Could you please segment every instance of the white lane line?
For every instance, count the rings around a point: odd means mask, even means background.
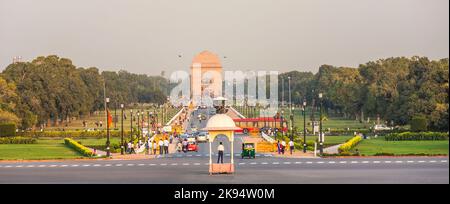
[[[337,163],[334,161],[330,161],[327,163],[332,164]]]
[[[27,165],[27,167],[31,167],[29,168],[34,167],[35,167],[35,165]]]
[[[384,163],[392,163],[392,161],[384,161]]]
[[[446,163],[448,161],[446,160],[441,160],[441,163]]]
[[[403,163],[403,161],[395,161],[395,163]]]
[[[425,163],[425,161],[421,160],[419,161],[417,162],[419,163]]]
[[[274,162],[271,164],[279,164],[279,162]]]
[[[230,154],[228,153],[226,154],[224,155],[226,156],[230,156]]]
[[[168,164],[164,163],[159,164],[162,166],[166,166]]]
[[[83,165],[83,167],[87,167],[92,166],[90,164],[87,164]]]
[[[204,165],[209,165],[209,163],[204,163]]]
[[[351,161],[352,164],[360,163],[358,161]]]
[[[103,166],[107,167],[111,166],[111,164],[106,164]]]
[[[60,167],[67,167],[69,165],[60,165]]]
[[[37,167],[46,167],[46,165],[40,165]]]
[[[432,163],[435,163],[437,161],[434,160],[432,160],[428,162]]]
[[[239,163],[239,165],[245,165],[245,163]]]
[[[200,165],[200,163],[194,163],[194,165]]]
[[[150,166],[155,166],[157,164],[149,163],[151,164],[147,164]]]
[[[303,163],[298,161],[296,162],[294,163],[296,164],[301,164]]]
[[[4,167],[6,168],[11,168],[12,166],[11,165],[7,165],[7,166]]]
[[[170,165],[174,166],[178,165],[178,163],[173,163]]]
[[[202,155],[198,154],[194,156],[200,157]]]
[[[291,164],[291,162],[282,162],[285,164]]]
[[[70,166],[72,167],[78,167],[80,165],[75,164],[73,165]]]
[[[136,164],[127,164],[127,166],[134,166]]]
[[[97,167],[102,166],[99,164],[95,164],[92,166]]]
[[[322,164],[325,162],[321,161],[320,161],[315,163]]]
[[[255,162],[253,162],[249,164],[253,165],[256,165],[258,163]]]
[[[139,166],[144,166],[146,164],[141,164],[143,163],[139,164],[137,165]]]
[[[184,163],[181,165],[187,166],[191,164],[188,163]]]
[[[362,161],[362,163],[366,163],[365,164],[370,162],[368,161]]]
[[[263,162],[260,164],[264,164],[265,165],[269,163],[267,162]]]
[[[188,157],[192,157],[194,155],[187,155]]]
[[[347,161],[340,161],[339,163],[343,164],[347,163]]]
[[[24,166],[22,165],[19,165],[15,167],[20,168]]]
[[[373,163],[380,163],[380,161],[373,161]]]
[[[414,163],[414,161],[407,161],[407,163]]]
[[[235,156],[240,156],[240,154],[235,154]]]
[[[114,166],[123,166],[123,164],[117,164]]]

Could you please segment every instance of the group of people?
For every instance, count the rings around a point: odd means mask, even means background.
[[[282,154],[284,155],[287,145],[285,141],[284,140],[280,142],[278,139],[277,144],[277,150],[278,154]],[[288,143],[290,152],[291,156],[295,148],[294,143],[291,139]]]

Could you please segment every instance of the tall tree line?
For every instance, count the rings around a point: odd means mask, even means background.
[[[4,70],[0,76],[0,121],[3,116],[5,121],[17,122],[21,128],[27,128],[48,122],[55,123],[58,121],[89,114],[95,111],[104,109],[104,96],[103,92],[106,81],[106,96],[110,98],[113,105],[122,103],[126,104],[133,103],[163,103],[166,99],[162,89],[168,89],[169,83],[165,78],[158,76],[152,76],[133,74],[123,71],[116,72],[106,71],[100,73],[98,69],[94,67],[88,68],[78,68],[72,64],[71,60],[53,55],[45,57],[38,57],[30,62],[22,62],[11,64]]]
[[[407,125],[414,116],[422,116],[427,118],[429,128],[435,130],[448,131],[448,113],[449,105],[448,101],[449,81],[449,59],[431,60],[425,57],[398,57],[382,59],[361,64],[358,68],[338,67],[327,65],[321,65],[316,75],[309,72],[300,72],[296,71],[280,74],[279,83],[284,79],[285,102],[288,97],[288,82],[287,77],[291,77],[291,83],[292,99],[294,104],[301,104],[304,98],[308,101],[308,105],[317,104],[319,91],[324,94],[323,103],[325,109],[328,114],[335,113],[344,117],[362,120],[367,117],[379,117],[384,120],[393,122],[398,125]]]

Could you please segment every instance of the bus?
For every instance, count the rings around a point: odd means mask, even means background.
[[[287,126],[286,119],[277,118],[271,117],[260,117],[256,118],[241,118],[233,119],[237,127],[242,128],[239,130],[235,130],[235,133],[240,133],[247,134],[250,132],[258,131],[258,132],[267,130],[268,128],[272,128],[273,130],[278,131],[286,132],[287,130]]]

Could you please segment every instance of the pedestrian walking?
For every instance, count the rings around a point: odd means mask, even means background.
[[[162,139],[160,139],[158,143],[160,149],[159,150],[159,154],[162,155],[164,151],[164,143]]]
[[[223,159],[224,147],[222,143],[223,142],[220,142],[218,148],[217,147],[218,153],[218,158],[217,163],[219,163],[219,160],[223,165]]]
[[[153,141],[153,154],[156,155],[156,153],[158,145],[157,145],[156,141]]]
[[[281,149],[280,144],[281,146],[279,139],[277,142],[277,151],[279,155],[281,151]]]
[[[134,143],[131,143],[131,153],[129,154],[136,154],[135,147]]]
[[[129,143],[128,141],[127,148],[127,153],[130,154],[131,154],[132,146],[131,140]]]
[[[281,142],[281,151],[284,156],[285,151],[286,143],[284,140]]]
[[[164,153],[167,154],[169,153],[169,141],[166,137],[163,142],[164,142]]]
[[[149,142],[146,142],[145,145],[146,153],[148,156],[149,152],[150,147]]]
[[[188,143],[186,139],[182,142],[183,148],[183,152],[186,153],[187,151],[187,147]]]
[[[290,151],[291,156],[294,150],[294,143],[291,139],[288,144],[289,144],[290,150]]]

